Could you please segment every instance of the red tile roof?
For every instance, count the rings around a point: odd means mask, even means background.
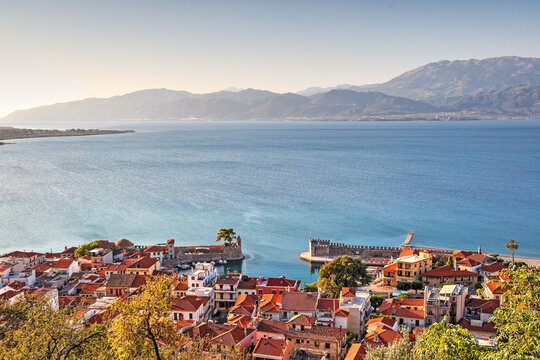
[[[357,343],[353,344],[352,344],[345,358],[345,360],[360,360],[364,358],[365,354],[365,352],[363,348],[362,349],[362,344]]]
[[[339,299],[323,298],[322,298],[318,300],[317,306],[317,310],[322,311],[329,311],[333,312],[339,308]]]
[[[368,332],[364,338],[364,341],[368,343],[374,343],[384,345],[388,345],[401,338],[401,336],[399,332],[393,330],[383,326],[381,326],[369,332]]]
[[[508,268],[504,265],[496,262],[488,265],[484,265],[478,270],[483,271],[489,273],[496,273],[506,268]]]
[[[281,309],[291,311],[315,311],[317,307],[317,300],[312,294],[296,292],[288,292],[282,295],[281,304]]]
[[[395,310],[394,316],[399,317],[406,318],[423,319],[425,314],[423,310],[413,310],[405,308],[399,308]]]
[[[341,291],[341,296],[344,297],[354,297],[356,294],[356,288],[352,287],[343,287]]]
[[[421,274],[422,277],[441,277],[462,276],[478,276],[478,274],[470,271],[464,270],[455,270],[453,267],[445,265],[438,268],[427,271]]]
[[[192,295],[187,295],[180,298],[176,298],[173,300],[172,311],[188,311],[193,312],[198,310],[202,306],[208,302],[208,298],[203,297],[199,297]]]
[[[280,278],[268,278],[266,284],[266,286],[271,287],[297,287],[301,284],[299,280],[293,280],[287,279],[283,277],[278,277]]]
[[[140,258],[139,258],[134,262],[127,266],[127,269],[148,269],[158,262],[158,259],[147,257],[142,257]]]
[[[372,325],[382,326],[383,325],[389,326],[391,329],[395,325],[395,321],[393,319],[386,317],[381,317],[377,318],[369,319],[366,324],[367,326]]]
[[[168,247],[166,246],[156,245],[152,245],[147,247],[144,249],[144,252],[163,252],[167,251]]]
[[[284,353],[286,343],[285,340],[273,339],[269,339],[261,338],[257,343],[253,351],[253,355],[255,358],[260,357],[270,356],[275,357],[283,357],[283,351]]]
[[[74,260],[70,258],[63,258],[59,260],[58,261],[55,266],[56,269],[68,269],[70,266],[75,260]]]
[[[475,326],[471,325],[469,321],[467,319],[463,318],[458,322],[458,326],[459,325],[466,329],[470,331],[484,332],[485,333],[496,334],[497,332],[495,326],[495,324],[491,322],[484,322],[482,326]]]

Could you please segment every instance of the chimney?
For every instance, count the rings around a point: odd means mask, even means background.
[[[374,342],[377,343],[379,342],[378,333],[376,332],[374,332]]]

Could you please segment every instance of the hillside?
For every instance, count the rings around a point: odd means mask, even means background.
[[[448,100],[461,96],[472,95],[483,92],[521,85],[540,86],[540,58],[526,58],[513,56],[478,59],[450,61],[446,60],[424,65],[404,73],[384,83],[360,86],[356,86],[347,84],[339,85],[333,88],[320,88],[314,87],[303,90],[297,93],[303,95],[311,95],[321,92],[326,92],[333,89],[345,89],[359,91],[378,91],[389,95],[405,97],[438,105],[446,104]]]
[[[345,84],[332,88],[309,88],[299,93],[287,93],[283,94],[254,89],[223,91],[206,94],[195,94],[184,91],[176,91],[164,89],[151,89],[109,98],[93,98],[17,111],[1,119],[8,122],[41,121],[92,121],[166,119],[205,119],[228,120],[267,119],[361,120],[402,119],[444,120],[507,117],[540,117],[540,108],[538,90],[540,86],[540,58],[500,57],[480,60],[444,61],[429,64],[407,72],[383,84],[356,86]]]
[[[68,121],[75,120],[79,121],[139,119],[188,119],[192,118],[207,119],[283,119],[289,117],[331,117],[336,116],[413,114],[423,112],[432,112],[436,110],[433,106],[413,100],[390,96],[375,92],[358,92],[347,90],[333,90],[325,94],[308,97],[290,93],[281,94],[251,89],[235,92],[224,91],[202,95],[158,89],[156,90],[147,90],[107,99],[90,99],[39,107],[27,110],[17,111],[2,119],[8,121]]]
[[[540,114],[540,86],[518,86],[484,92],[474,95],[460,97],[450,102],[446,107],[448,111],[480,111],[488,113],[502,113],[506,114],[511,113],[524,115],[524,116],[536,114]]]

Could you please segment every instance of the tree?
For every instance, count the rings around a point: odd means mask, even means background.
[[[78,248],[75,251],[75,256],[78,257],[90,255],[90,250],[97,248],[101,246],[101,242],[98,240],[96,240],[82,245]]]
[[[337,257],[323,265],[319,271],[319,275],[318,284],[323,292],[335,296],[337,296],[343,287],[356,287],[360,284],[367,284],[372,280],[372,276],[367,271],[367,266],[358,258],[354,259],[349,256],[340,256],[342,257]]]
[[[61,360],[89,358],[108,359],[107,352],[107,347],[102,345],[106,338],[107,330],[107,322],[86,326],[77,314],[77,309],[56,309],[52,307],[52,298],[46,295],[28,295],[24,294],[13,303],[0,301],[0,323],[5,322],[0,329],[0,359],[20,360],[25,359],[52,359]]]
[[[317,282],[313,282],[313,283],[306,284],[304,288],[304,291],[309,292],[318,292],[318,287]]]
[[[381,295],[371,295],[370,300],[371,305],[374,309],[375,310],[379,308],[382,304],[384,300],[384,297]]]
[[[225,228],[220,228],[217,234],[216,242],[220,242],[223,238],[223,241],[230,244],[231,243],[235,240],[236,240],[236,233],[234,232],[232,228],[227,229]]]
[[[382,347],[368,351],[364,360],[414,360],[413,344],[410,340],[409,334],[406,328],[401,328],[400,330],[401,338],[393,342],[387,347]]]
[[[461,360],[478,359],[480,350],[473,335],[469,331],[458,325],[452,324],[446,324],[446,317],[442,322],[433,324],[419,337],[416,343],[414,351],[415,357],[419,359],[448,360],[460,359]]]
[[[519,247],[518,243],[512,238],[510,238],[508,242],[506,244],[506,248],[511,251],[512,255],[512,262],[514,262],[514,251],[518,249]]]
[[[453,261],[453,257],[451,256],[449,256],[446,264],[447,265],[451,267],[453,267],[454,266]]]
[[[399,293],[397,297],[398,299],[411,298],[411,295],[407,293]]]
[[[410,282],[405,282],[401,281],[396,284],[396,288],[401,291],[407,291],[411,289],[412,285]]]
[[[416,291],[415,292],[416,294],[418,290],[422,290],[424,288],[424,284],[419,280],[414,280],[411,284],[411,288]]]
[[[113,320],[108,340],[115,359],[165,359],[170,357],[181,337],[170,318],[173,297],[172,288],[172,281],[169,277],[159,276],[148,281],[139,290],[139,295],[127,298],[122,301],[117,301],[113,306],[113,311],[119,315]]]
[[[540,296],[540,267],[522,268],[513,267],[502,271],[509,279],[503,283],[502,287],[508,289],[503,295],[501,306],[494,311],[494,317],[490,321],[494,321],[498,334],[496,340],[499,350],[500,359],[540,359],[540,316],[539,312]]]

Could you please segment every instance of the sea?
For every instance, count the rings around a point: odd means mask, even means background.
[[[222,227],[233,228],[241,237],[246,259],[239,267],[250,276],[284,276],[309,282],[317,280],[317,271],[299,258],[300,253],[307,250],[310,237],[350,244],[396,246],[403,242],[409,231],[414,231],[413,245],[473,250],[481,246],[483,251],[510,255],[504,243],[512,237],[520,244],[515,256],[540,257],[540,120],[493,120],[489,121],[425,122],[392,122],[126,121],[121,122],[2,124],[20,127],[134,129],[134,134],[8,140],[14,144],[0,146],[0,253],[16,250],[57,251],[96,239],[116,240],[126,238],[137,244],[157,244],[173,237],[178,244],[216,245],[216,231]]]

